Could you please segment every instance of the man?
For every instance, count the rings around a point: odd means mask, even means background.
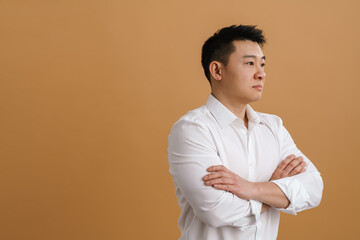
[[[194,240],[209,239],[213,240],[276,239],[281,211],[292,214],[318,206],[322,198],[323,183],[320,174],[312,163],[297,147],[278,116],[256,112],[248,104],[260,100],[265,82],[265,57],[260,47],[266,42],[262,32],[254,26],[240,25],[227,27],[218,31],[204,43],[202,50],[202,63],[205,74],[211,85],[211,92],[206,105],[189,112],[178,120],[174,125],[169,136],[168,158],[179,204],[182,212],[178,222],[181,233],[181,240]]]

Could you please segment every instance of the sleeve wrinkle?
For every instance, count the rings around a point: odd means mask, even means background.
[[[169,136],[169,141],[168,156],[170,168],[170,172],[174,179],[187,203],[193,208],[194,212],[201,220],[214,227],[227,226],[237,227],[242,230],[256,225],[256,213],[254,214],[251,208],[250,202],[242,199],[229,192],[218,190],[210,186],[206,186],[201,178],[208,173],[206,169],[211,166],[222,164],[221,160],[217,153],[213,138],[208,129],[202,124],[186,121],[176,123],[173,128]]]
[[[290,206],[286,209],[278,209],[284,212],[296,215],[296,212],[298,212],[315,207],[319,205],[321,201],[323,188],[323,182],[319,172],[310,160],[298,149],[293,140],[290,134],[283,125],[281,120],[280,139],[281,137],[281,153],[280,155],[283,161],[287,156],[293,154],[297,157],[301,155],[306,163],[306,172],[293,176],[285,178],[271,181],[278,185],[290,201]]]

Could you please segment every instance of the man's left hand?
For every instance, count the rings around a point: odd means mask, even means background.
[[[252,199],[253,194],[255,190],[254,183],[253,183],[242,178],[228,169],[222,165],[216,165],[208,168],[207,171],[211,173],[204,176],[203,178],[205,185],[212,186],[217,189],[222,190],[228,191],[233,193],[244,200],[248,200]]]

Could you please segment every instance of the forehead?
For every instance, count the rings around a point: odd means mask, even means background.
[[[255,55],[255,56],[260,58],[264,56],[262,50],[260,46],[257,42],[255,42],[248,40],[235,40],[234,39],[233,44],[235,48],[235,52],[232,53],[241,57],[245,55]]]

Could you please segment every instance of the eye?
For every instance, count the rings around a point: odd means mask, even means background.
[[[262,62],[261,67],[264,67],[265,65],[265,63],[263,63]]]
[[[246,64],[250,65],[254,65],[254,62],[247,62]]]

